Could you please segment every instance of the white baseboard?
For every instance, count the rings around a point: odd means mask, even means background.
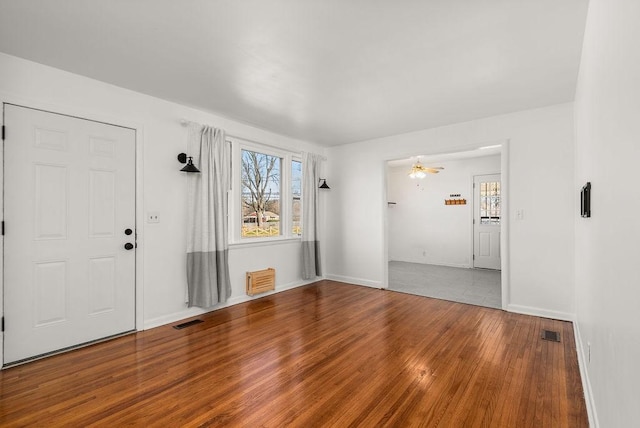
[[[578,362],[583,389],[590,427],[599,428],[599,424],[592,390],[588,374],[587,367],[588,361],[584,351],[583,343],[578,324],[577,321],[573,323],[575,340],[576,344],[578,358]]]
[[[468,264],[462,264],[448,263],[428,262],[428,264],[436,265],[441,266],[458,268],[467,269],[471,269],[474,267]]]
[[[434,260],[410,260],[392,259],[388,260],[391,262],[397,261],[395,262],[401,262],[421,264],[450,267],[458,268],[462,268],[469,269],[474,267],[468,264],[450,263]]]
[[[144,321],[144,330],[146,330],[164,325],[169,324],[188,318],[203,314],[207,312],[205,309],[199,308],[191,307],[193,308],[186,308],[181,311],[165,315],[147,320]]]
[[[147,320],[144,323],[144,330],[146,330],[164,325],[173,323],[188,318],[196,316],[234,305],[247,302],[259,298],[267,296],[294,288],[306,285],[321,279],[320,278],[308,281],[297,281],[282,285],[277,285],[275,290],[254,296],[242,295],[229,298],[225,304],[206,309],[193,307],[191,308],[186,308],[181,311]]]
[[[560,320],[573,322],[575,318],[575,314],[569,313],[549,310],[533,307],[524,306],[520,305],[508,304],[506,309],[508,312],[512,312],[527,315],[539,316],[540,317]]]
[[[365,286],[379,289],[383,287],[381,281],[373,281],[364,279],[345,276],[329,274],[325,276],[326,279],[331,280],[348,283],[352,284]]]

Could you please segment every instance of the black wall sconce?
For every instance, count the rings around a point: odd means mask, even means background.
[[[325,179],[320,178],[319,181],[319,188],[322,189],[330,189],[330,188],[327,184]]]
[[[178,161],[181,163],[186,164],[180,171],[191,173],[200,173],[200,170],[194,165],[192,159],[193,159],[191,156],[187,157],[188,156],[184,153],[180,153],[177,157]]]

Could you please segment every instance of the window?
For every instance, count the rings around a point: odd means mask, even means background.
[[[500,182],[480,182],[480,224],[487,225],[500,225],[501,208],[500,193]]]
[[[292,160],[291,167],[292,174],[291,175],[292,214],[292,234],[295,236],[301,236],[302,230],[302,203],[301,199],[302,191],[302,162],[297,160]]]
[[[301,233],[302,208],[301,204],[302,164],[298,156],[292,153],[260,146],[234,139],[232,140],[233,148],[234,191],[230,192],[233,198],[230,204],[232,212],[230,224],[230,242],[234,243],[267,241],[299,237]]]
[[[281,167],[282,161],[280,157],[242,149],[241,154],[241,183],[242,227],[241,231],[242,237],[264,237],[280,235],[280,227]]]

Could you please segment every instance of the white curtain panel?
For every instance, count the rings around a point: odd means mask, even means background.
[[[187,173],[188,189],[187,277],[188,287],[188,305],[206,308],[226,302],[231,293],[231,288],[228,264],[228,237],[227,196],[230,186],[230,146],[225,140],[224,130],[192,123],[189,127],[188,148],[188,156],[193,156],[193,162],[201,173]]]
[[[318,226],[319,216],[319,201],[318,187],[320,163],[322,159],[319,155],[308,153],[303,153],[303,178],[302,203],[303,211],[302,234],[302,275],[303,279],[314,279],[318,276],[321,276],[320,249]]]

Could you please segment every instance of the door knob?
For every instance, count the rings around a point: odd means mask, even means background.
[[[124,246],[124,247],[126,250],[130,250],[134,248],[134,245],[131,243],[126,243]]]
[[[126,228],[124,232],[125,234],[126,235],[131,235],[132,233],[132,229],[128,228],[127,229]]]

